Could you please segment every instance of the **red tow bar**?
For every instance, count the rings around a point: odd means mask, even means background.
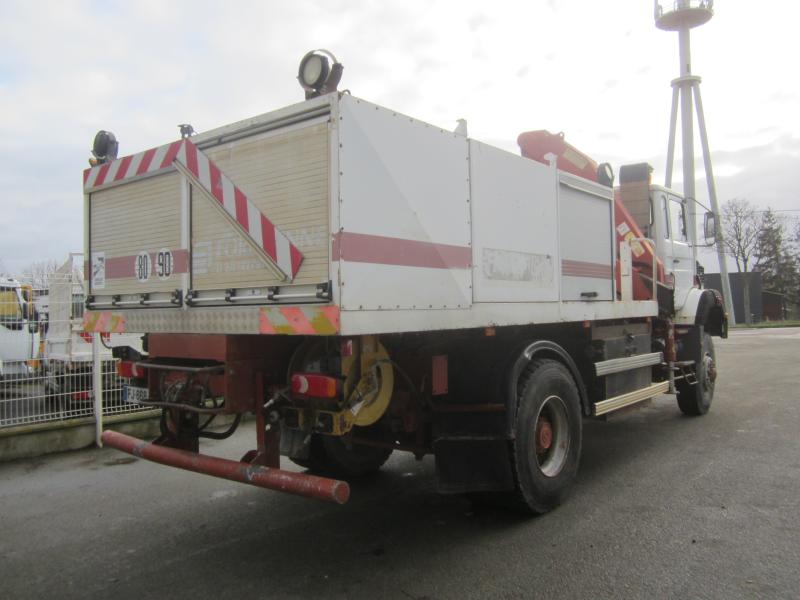
[[[101,439],[105,445],[141,458],[162,464],[256,486],[302,496],[344,504],[349,500],[350,490],[348,482],[234,461],[158,445],[114,431],[107,430],[102,433]]]

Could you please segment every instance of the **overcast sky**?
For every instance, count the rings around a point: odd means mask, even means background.
[[[82,251],[82,175],[95,131],[109,128],[120,140],[120,155],[131,154],[178,138],[177,123],[190,122],[199,132],[299,101],[303,95],[295,79],[298,61],[307,50],[322,47],[333,51],[345,66],[342,85],[355,95],[446,128],[455,128],[457,118],[468,119],[470,136],[516,152],[516,135],[531,128],[565,132],[569,142],[601,161],[615,164],[646,160],[655,166],[655,182],[663,183],[672,79],[678,75],[677,34],[655,29],[651,0],[431,1],[180,1],[150,0],[118,2],[2,0],[0,10],[0,181],[3,233],[0,237],[0,267],[15,273],[33,260],[64,259],[70,251]],[[701,85],[720,202],[739,195],[760,206],[783,210],[800,209],[800,78],[798,74],[800,7],[793,1],[716,0],[714,19],[692,33],[693,72],[703,77]],[[700,180],[698,197],[705,202],[705,183]]]

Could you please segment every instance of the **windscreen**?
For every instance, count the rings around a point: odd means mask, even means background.
[[[22,310],[17,293],[16,288],[4,287],[0,287],[0,322],[4,324],[17,323],[22,319]]]

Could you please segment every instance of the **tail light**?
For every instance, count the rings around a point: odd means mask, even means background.
[[[340,387],[340,381],[336,378],[331,376],[314,373],[294,373],[291,378],[291,390],[293,394],[318,398],[333,398],[337,397]]]

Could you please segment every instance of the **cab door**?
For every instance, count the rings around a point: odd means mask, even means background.
[[[665,249],[669,255],[665,256],[664,265],[666,270],[672,274],[675,292],[674,291],[675,309],[681,308],[685,302],[689,291],[694,285],[695,266],[692,251],[687,223],[686,204],[682,198],[671,194],[664,193],[660,195],[662,213],[667,224],[669,241],[665,245]]]

